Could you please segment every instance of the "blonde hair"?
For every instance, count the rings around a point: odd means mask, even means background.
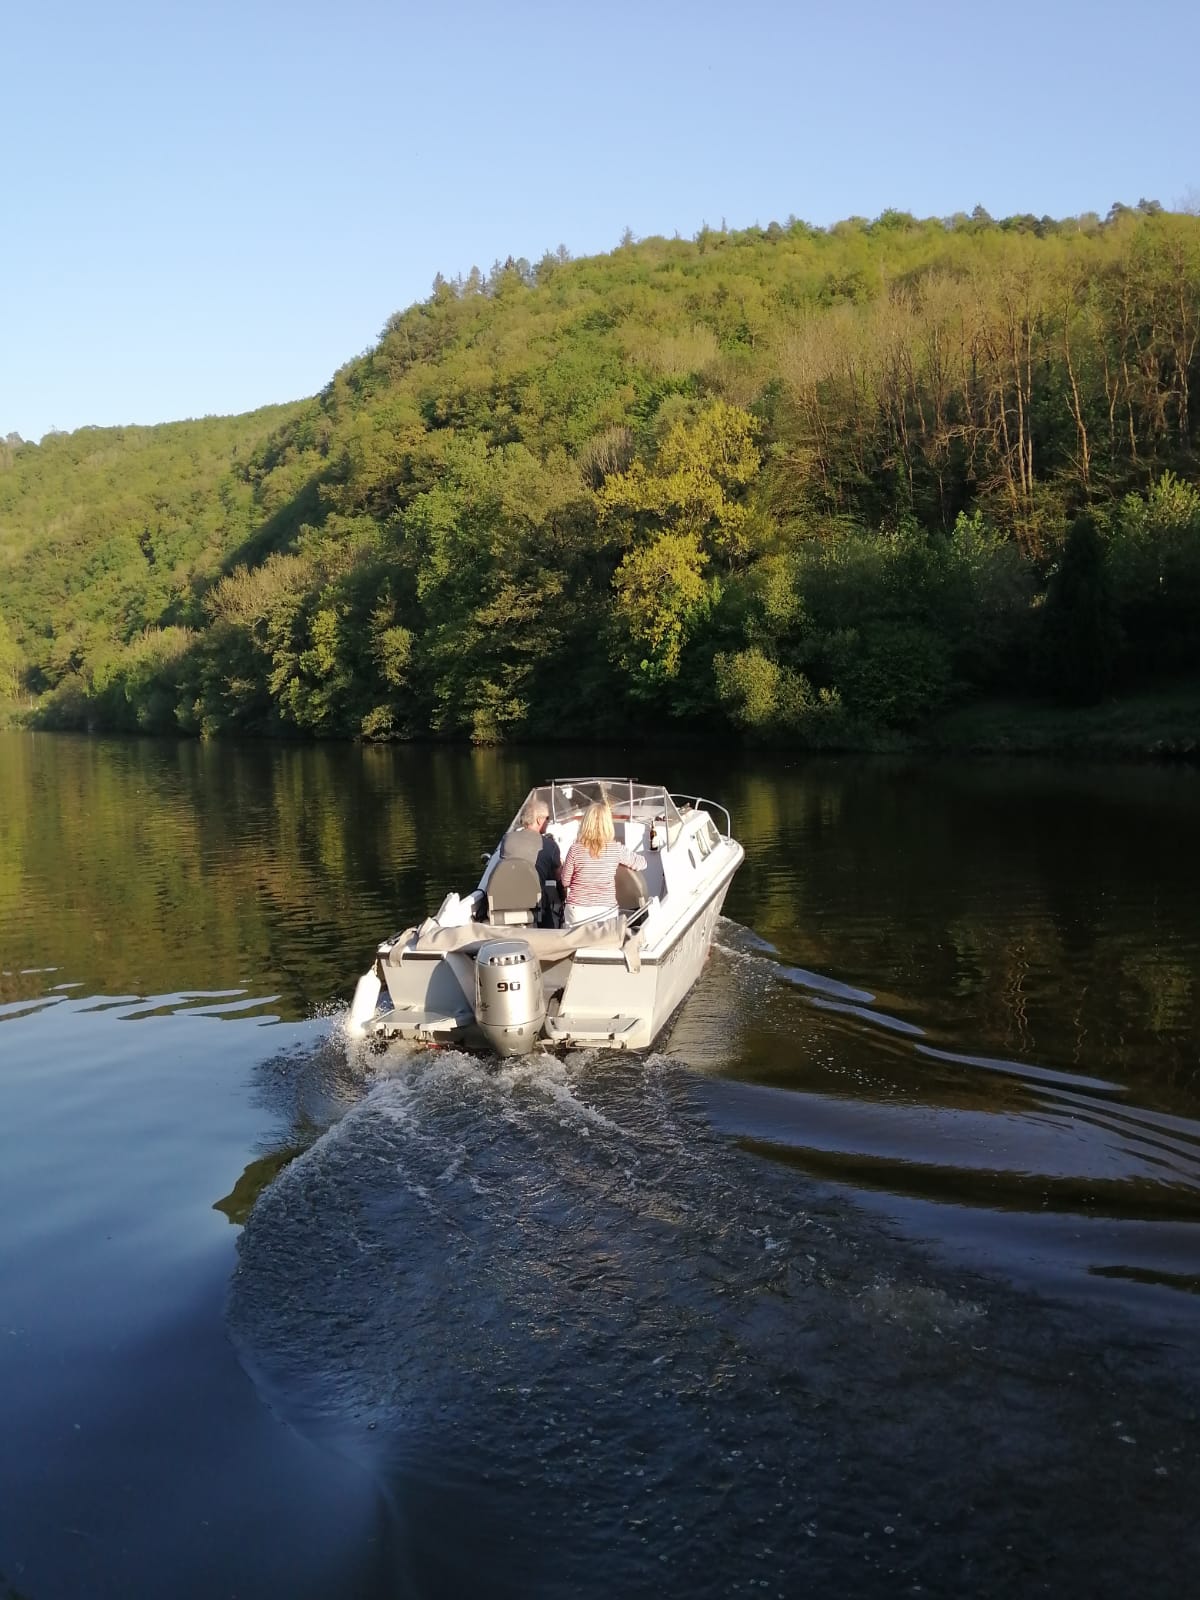
[[[592,803],[587,809],[580,825],[576,841],[589,851],[593,857],[598,858],[603,852],[606,846],[614,840],[615,833],[611,811],[608,805],[603,803]]]

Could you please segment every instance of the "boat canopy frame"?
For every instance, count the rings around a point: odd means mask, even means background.
[[[722,836],[728,839],[732,834],[730,814],[725,807],[702,796],[673,793],[661,785],[644,784],[626,777],[589,777],[556,778],[531,790],[522,803],[511,826],[515,828],[521,826],[521,818],[530,802],[546,804],[552,824],[579,821],[590,804],[607,801],[616,819],[663,822],[670,838],[674,838],[686,812],[704,810],[717,822],[723,821]]]

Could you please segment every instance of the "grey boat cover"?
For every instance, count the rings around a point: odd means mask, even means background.
[[[581,923],[562,928],[499,926],[474,921],[458,926],[442,926],[433,918],[405,931],[394,941],[385,958],[389,964],[398,964],[407,956],[435,952],[442,955],[454,952],[474,957],[482,945],[489,942],[518,940],[527,944],[542,965],[564,958],[583,948],[605,946],[628,957],[640,943],[639,935],[630,931],[625,916],[618,915],[601,920]]]

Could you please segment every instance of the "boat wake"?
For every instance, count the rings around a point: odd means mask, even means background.
[[[1196,1231],[1200,1210],[1200,1123],[1158,1105],[1138,1103],[1137,1089],[1105,1073],[983,1053],[938,1029],[936,1012],[917,1010],[901,996],[883,997],[783,963],[765,942],[731,922],[722,923],[708,973],[671,1044],[706,1069],[703,1102],[711,1124],[749,1148],[844,1188],[907,1233],[954,1259],[983,1264],[1028,1287],[1121,1308],[1154,1324],[1194,1329],[1200,1310],[1200,1275],[1196,1271]],[[722,1014],[740,1018],[740,1026],[719,1025]],[[739,1049],[739,1030],[751,1042]]]
[[[1089,1563],[1131,1576],[1164,1561],[1162,1516],[1128,1513],[1135,1453],[1138,1482],[1194,1451],[1168,1384],[1158,1400],[1146,1356],[1131,1343],[1124,1358],[1140,1389],[1139,1449],[1120,1444],[1108,1423],[1125,1376],[1109,1342],[1106,1408],[1088,1381],[1087,1333],[1045,1320],[1032,1333],[1019,1299],[995,1285],[941,1272],[831,1192],[739,1149],[708,1126],[689,1070],[667,1056],[533,1055],[502,1065],[446,1050],[399,1058],[345,1117],[291,1164],[259,1199],[242,1237],[228,1316],[243,1361],[271,1405],[293,1426],[372,1467],[394,1509],[398,1584],[411,1595],[460,1594],[490,1559],[498,1595],[789,1593],[842,1583],[853,1559],[857,1594],[894,1593],[898,1581],[934,1587],[966,1565],[991,1593],[1020,1582],[1032,1543],[1063,1540],[1047,1511],[1047,1473],[1086,1524]],[[1184,1515],[1182,1484],[1161,1480],[1163,1516]]]

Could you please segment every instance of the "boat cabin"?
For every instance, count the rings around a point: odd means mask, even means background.
[[[554,838],[563,859],[576,837],[584,814],[591,804],[607,802],[611,808],[616,840],[647,860],[638,884],[631,884],[629,869],[618,869],[618,904],[627,914],[661,901],[673,890],[687,895],[711,852],[731,831],[728,811],[701,797],[673,794],[662,786],[639,783],[626,778],[563,778],[533,788],[525,797],[507,831],[519,830],[530,803],[542,803],[551,814],[545,832]],[[488,920],[495,920],[494,912],[501,897],[488,892],[497,868],[502,867],[498,847],[488,861],[478,887],[491,906]],[[714,812],[725,825],[720,831]],[[675,848],[686,839],[685,850]]]

